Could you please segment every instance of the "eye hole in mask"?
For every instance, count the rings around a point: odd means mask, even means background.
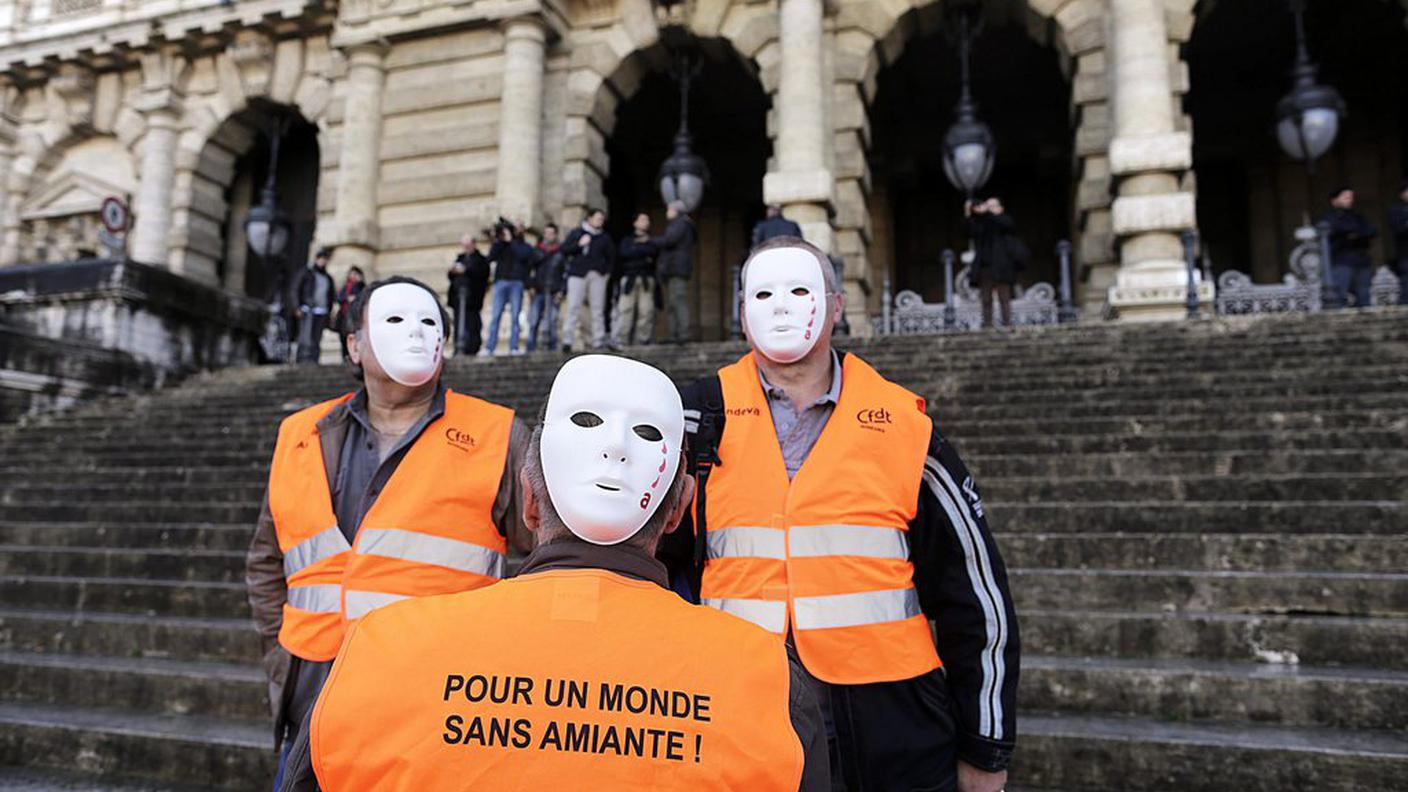
[[[762,300],[769,299],[772,295],[772,291],[763,290],[755,293],[755,299]]]
[[[571,415],[570,420],[575,424],[584,428],[593,428],[603,424],[603,419],[596,414],[586,411],[581,411]]]
[[[402,317],[393,315],[386,318],[384,321],[389,324],[397,324],[403,321]]]
[[[633,427],[634,433],[643,439],[652,442],[658,442],[664,438],[660,430],[651,425],[641,424]]]
[[[421,321],[422,324],[429,326],[436,326],[437,322],[431,318],[423,318]]]
[[[796,296],[805,296],[809,294],[809,290],[804,287],[795,287],[791,293]]]

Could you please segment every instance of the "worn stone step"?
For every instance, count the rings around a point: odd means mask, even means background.
[[[214,484],[85,484],[77,487],[70,483],[50,483],[11,485],[0,484],[0,504],[10,505],[43,504],[63,500],[73,503],[114,504],[132,501],[182,503],[209,505],[258,505],[262,500],[266,487],[265,483],[250,482],[241,484],[218,483]]]
[[[1159,611],[1225,612],[1257,614],[1309,614],[1408,617],[1408,574],[1390,573],[1340,572],[1181,570],[1089,570],[1010,568],[1012,593],[1020,608],[1117,609]]]
[[[210,788],[247,790],[271,785],[275,767],[272,728],[262,722],[183,715],[154,715],[138,711],[45,705],[0,703],[0,765],[78,769],[90,775],[140,776],[158,782],[180,782],[197,778]]]
[[[1318,666],[1348,666],[1408,670],[1408,619],[1337,616],[1264,615],[1214,613],[1024,608],[1019,612],[1023,650],[1028,653],[1068,656],[1177,659],[1194,658],[1216,661],[1297,663]]]
[[[1219,416],[1253,416],[1264,413],[1307,414],[1326,414],[1342,408],[1347,402],[1356,409],[1366,410],[1385,409],[1400,409],[1408,404],[1408,393],[1391,392],[1359,393],[1351,397],[1337,396],[1302,396],[1287,394],[1270,398],[1245,399],[1218,405],[1215,414]],[[1063,419],[1074,420],[1096,418],[1132,418],[1187,415],[1198,407],[1186,400],[1167,399],[1160,401],[1133,401],[1100,403],[1064,401],[1058,412]],[[963,403],[948,398],[938,405],[941,417],[968,420],[989,420],[1030,417],[1006,402],[989,402]]]
[[[95,465],[82,471],[81,479],[84,486],[120,485],[163,485],[266,484],[268,480],[268,459],[256,464],[232,466],[192,466],[189,460],[173,461],[173,465],[138,467],[126,465]],[[7,466],[0,463],[0,488],[34,482],[60,482],[64,476],[75,477],[75,468],[59,466]]]
[[[1207,501],[1164,502],[1154,501],[1092,502],[985,503],[990,523],[998,532],[1161,533],[1222,533],[1237,534],[1260,533],[1355,533],[1393,535],[1408,532],[1408,504],[1398,501],[1315,501],[1293,502]]]
[[[1254,533],[1250,534],[1078,533],[1003,533],[998,536],[998,543],[1008,567],[1145,570],[1197,569],[1231,571],[1293,572],[1313,570],[1331,572],[1401,572],[1408,569],[1408,536],[1397,534],[1387,535]]]
[[[132,522],[120,523],[95,520],[79,522],[0,521],[0,544],[12,545],[123,548],[179,549],[222,551],[242,551],[248,547],[255,528],[253,523],[233,523],[229,524]]]
[[[7,602],[0,610],[0,649],[18,651],[130,657],[152,657],[182,660],[255,664],[261,657],[259,635],[250,618],[186,618],[162,615],[15,609]]]
[[[245,553],[237,550],[164,550],[145,548],[0,545],[0,576],[34,575],[97,578],[132,578],[234,583],[244,581]]]
[[[235,504],[203,503],[188,504],[163,501],[95,502],[83,503],[52,500],[42,503],[0,504],[0,523],[29,521],[46,522],[78,522],[89,521],[116,522],[133,522],[148,521],[166,523],[181,521],[200,523],[244,523],[253,527],[258,517],[260,502],[254,501]]]
[[[1029,714],[1020,719],[1022,749],[1017,753],[1012,776],[1017,783],[1087,790],[1142,792],[1228,792],[1232,790],[1316,790],[1320,792],[1362,792],[1366,790],[1403,790],[1401,779],[1408,778],[1408,737],[1398,732],[1236,724],[1170,723],[1148,719]]]
[[[1353,668],[1321,668],[1299,665],[1214,662],[1188,659],[1168,660],[1054,657],[1028,654],[1022,658],[1020,699],[1023,709],[1063,713],[1132,715],[1163,721],[1214,721],[1353,729],[1408,730],[1408,672]]]
[[[1042,477],[1049,478],[1171,476],[1181,475],[1204,476],[1237,476],[1313,474],[1378,471],[1393,473],[1408,469],[1408,450],[1377,449],[1322,450],[1306,449],[1292,452],[1276,453],[1230,451],[1211,453],[1205,451],[1153,454],[1134,452],[1094,453],[1068,456],[1000,455],[965,454],[964,461],[981,483],[992,477]]]
[[[1408,501],[1408,473],[1384,472],[1368,473],[1332,473],[1279,475],[1143,476],[1074,478],[1034,477],[989,477],[980,482],[980,492],[990,501],[1004,503],[1039,503],[1055,501],[1208,501],[1350,501],[1389,500]]]
[[[1154,435],[1192,432],[1341,430],[1345,429],[1378,430],[1401,434],[1408,433],[1408,420],[1402,407],[1375,410],[1343,409],[1306,413],[1262,412],[1245,415],[1210,414],[1202,415],[1072,418],[1049,414],[1041,418],[974,420],[951,416],[941,424],[944,430],[963,437],[1022,436],[1038,433],[1061,435],[1113,434],[1118,435]]]
[[[171,581],[119,578],[51,577],[32,575],[0,576],[0,601],[12,607],[70,609],[76,612],[141,613],[191,617],[237,618],[249,615],[244,583],[193,581]]]
[[[102,701],[102,705],[158,714],[199,715],[255,720],[269,716],[266,677],[258,666],[221,663],[179,661],[155,658],[127,658],[0,651],[0,701],[82,706]]]
[[[953,435],[949,438],[963,455],[1052,455],[1067,456],[1089,454],[1134,453],[1160,454],[1167,453],[1205,453],[1211,455],[1227,452],[1247,452],[1283,453],[1316,450],[1402,451],[1406,440],[1400,432],[1354,429],[1331,431],[1309,429],[1296,431],[1229,431],[1214,433],[1192,432],[1151,435],[1045,435],[990,437]]]
[[[114,776],[88,775],[70,771],[48,770],[7,766],[0,770],[0,790],[7,792],[201,792],[207,787],[185,784],[163,783]],[[1015,792],[1015,788],[1009,787],[1009,792]]]

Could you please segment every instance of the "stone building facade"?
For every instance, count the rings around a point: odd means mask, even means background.
[[[335,270],[357,264],[373,275],[408,274],[438,285],[463,233],[491,224],[496,216],[574,226],[588,206],[610,206],[616,222],[637,209],[663,213],[648,189],[660,160],[645,160],[629,128],[643,121],[672,128],[678,104],[657,100],[670,60],[660,39],[664,25],[685,25],[723,75],[697,137],[705,154],[759,144],[754,170],[716,168],[711,193],[719,199],[700,210],[701,243],[693,296],[704,338],[721,336],[728,328],[730,270],[747,246],[747,227],[765,204],[780,204],[810,238],[842,259],[854,328],[877,309],[883,283],[934,265],[896,251],[896,203],[877,173],[906,177],[904,158],[887,156],[875,115],[879,92],[953,91],[952,84],[885,89],[886,76],[922,45],[947,58],[945,3],[928,0],[690,0],[666,5],[645,0],[11,0],[0,5],[0,264],[65,259],[99,251],[96,211],[106,195],[128,198],[135,218],[126,254],[201,282],[238,292],[253,289],[241,222],[263,179],[272,119],[284,118],[285,154],[278,172],[280,198],[301,236],[300,257],[313,245],[335,245]],[[1189,0],[985,0],[977,10],[990,31],[1005,31],[1036,48],[1059,94],[1051,130],[1038,130],[1036,144],[1053,164],[1055,188],[1030,202],[1049,217],[1050,236],[1072,239],[1080,269],[1077,293],[1088,314],[1136,318],[1180,315],[1186,291],[1180,231],[1199,226],[1194,134],[1184,95],[1190,91],[1187,42],[1218,3]],[[937,179],[918,183],[957,208],[952,189]],[[1001,110],[1003,95],[978,96],[984,109]],[[730,115],[730,96],[758,98]],[[1008,190],[1031,193],[1015,172]],[[1387,0],[1354,0],[1363,3],[1403,10]]]

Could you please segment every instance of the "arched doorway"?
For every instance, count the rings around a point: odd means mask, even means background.
[[[945,19],[941,4],[914,10],[906,22],[913,33],[900,54],[879,72],[875,98],[868,109],[873,138],[868,154],[873,183],[870,204],[872,235],[867,255],[876,271],[889,274],[894,291],[913,290],[932,302],[945,298],[941,256],[943,249],[966,250],[969,243],[963,209],[964,196],[951,186],[943,174],[941,139],[953,119],[962,81],[952,19]],[[997,144],[996,166],[981,195],[999,196],[1033,255],[1020,280],[1054,283],[1059,276],[1055,242],[1071,238],[1073,222],[1074,167],[1071,93],[1057,49],[1034,40],[1027,29],[1025,10],[1012,3],[984,7],[980,31],[972,43],[971,84],[981,119],[991,127]]]
[[[690,90],[689,125],[696,153],[707,161],[712,177],[702,205],[692,214],[698,233],[690,300],[697,337],[710,341],[725,338],[729,332],[732,307],[731,269],[746,257],[752,224],[763,216],[762,181],[772,149],[765,124],[770,103],[751,66],[723,39],[705,39],[697,42],[703,65]],[[663,233],[665,218],[657,180],[659,166],[670,155],[679,120],[679,88],[670,71],[670,55],[658,44],[638,54],[645,66],[636,91],[617,105],[615,125],[605,143],[609,165],[604,184],[611,234],[618,240],[629,233],[633,216],[641,210],[651,214],[653,233]]]
[[[1276,102],[1291,89],[1289,71],[1295,56],[1294,21],[1285,0],[1201,2],[1194,31],[1184,53],[1191,75],[1186,107],[1193,121],[1198,223],[1205,253],[1217,273],[1232,269],[1250,274],[1258,282],[1277,282],[1287,271],[1297,226],[1326,212],[1328,191],[1341,185],[1355,188],[1358,207],[1382,231],[1373,253],[1378,262],[1390,255],[1392,242],[1383,231],[1385,213],[1396,196],[1408,162],[1408,36],[1403,5],[1385,0],[1309,0],[1305,20],[1310,57],[1319,65],[1319,81],[1337,88],[1349,109],[1334,147],[1316,163],[1316,177],[1308,184],[1305,167],[1281,152],[1273,134]]]
[[[296,108],[255,99],[243,110],[228,117],[206,141],[193,176],[194,193],[200,198],[192,203],[189,238],[185,251],[188,261],[204,259],[222,285],[229,289],[260,298],[268,297],[275,283],[291,285],[295,273],[309,261],[316,228],[316,202],[321,160],[316,126],[305,119]],[[282,131],[275,185],[279,208],[292,225],[287,247],[274,268],[262,266],[249,250],[243,224],[251,207],[258,202],[270,168],[270,141],[277,128]]]

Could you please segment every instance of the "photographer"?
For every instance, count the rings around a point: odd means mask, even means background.
[[[492,289],[493,300],[485,354],[494,355],[499,337],[499,326],[505,306],[510,310],[509,354],[514,355],[522,354],[519,346],[520,316],[526,282],[532,267],[533,248],[521,239],[521,230],[506,218],[500,217],[494,228],[495,240],[487,256],[494,266],[494,279]]]
[[[457,256],[448,274],[450,307],[454,315],[454,347],[457,355],[474,355],[480,350],[482,326],[481,313],[489,279],[490,269],[489,261],[477,247],[475,235],[465,234],[461,240],[462,251]],[[486,229],[480,232],[484,246],[488,246],[490,232]]]
[[[1011,303],[1018,274],[1030,257],[1029,249],[1017,236],[1015,224],[998,197],[991,197],[984,201],[967,203],[964,210],[968,215],[969,234],[974,246],[975,256],[970,273],[970,283],[979,288],[984,328],[993,326],[993,297],[995,292],[998,299],[1002,326],[1011,327]]]
[[[655,301],[657,288],[655,269],[658,249],[649,234],[650,220],[648,213],[639,212],[633,222],[633,236],[621,240],[619,252],[621,271],[619,293],[614,310],[612,326],[612,346],[616,349],[632,343],[639,345],[649,344],[654,338]]]

